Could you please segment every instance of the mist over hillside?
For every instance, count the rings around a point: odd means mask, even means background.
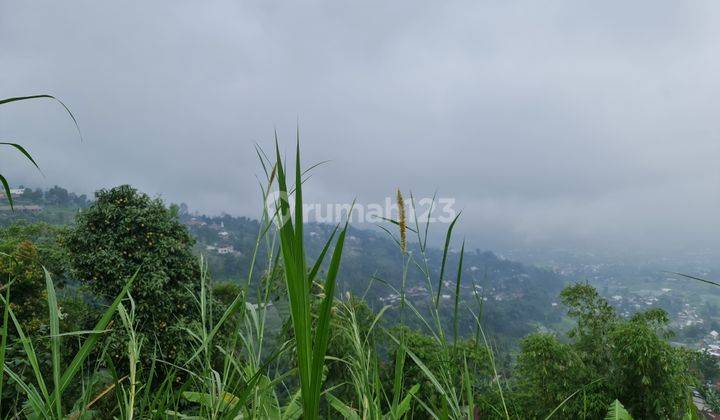
[[[461,294],[464,303],[474,305],[479,298],[484,302],[483,317],[496,339],[511,347],[516,345],[519,338],[540,328],[553,328],[561,322],[564,310],[557,303],[558,292],[572,279],[553,271],[500,258],[492,252],[477,248],[466,250],[462,276]],[[351,226],[348,231],[338,284],[340,296],[348,292],[358,296],[364,296],[376,311],[386,305],[397,307],[400,299],[398,292],[403,277],[401,253],[390,234],[376,226],[371,229],[361,229]],[[226,215],[220,216],[207,216],[189,212],[186,204],[178,207],[179,219],[196,239],[195,252],[205,257],[208,263],[210,275],[217,281],[243,282],[247,277],[260,224],[256,219]],[[0,224],[6,225],[19,220],[42,221],[60,225],[73,223],[73,216],[93,202],[82,195],[77,195],[59,186],[46,191],[28,189],[26,194],[16,196],[17,213],[0,212]],[[422,309],[437,291],[442,259],[442,249],[430,246],[427,253],[431,277],[430,283],[416,267],[410,267],[406,277],[407,296]],[[321,251],[325,241],[334,228],[331,224],[309,223],[305,231],[309,256],[314,259]],[[454,279],[458,276],[456,271],[448,269],[441,287],[440,298],[449,302],[454,295]],[[260,278],[266,269],[267,255],[261,250],[255,262],[254,278]],[[454,247],[449,249],[446,266],[457,267],[459,249]],[[473,319],[467,318],[461,322],[464,334],[473,334]],[[418,243],[410,239],[409,252],[419,252]],[[445,319],[450,320],[450,313],[445,313]],[[39,206],[29,211],[29,206]]]
[[[679,253],[672,256],[607,252],[591,252],[568,248],[515,248],[496,252],[473,247],[474,241],[468,241],[463,268],[461,294],[463,302],[470,305],[483,300],[483,317],[495,340],[512,349],[525,334],[540,330],[565,331],[568,327],[564,306],[559,303],[558,294],[565,285],[575,282],[590,282],[626,316],[648,307],[659,307],[668,311],[678,334],[677,339],[692,347],[705,348],[715,342],[709,335],[712,330],[720,331],[720,293],[710,286],[673,276],[670,272],[683,272],[707,278],[716,278],[720,272],[714,253]],[[402,276],[402,256],[392,235],[393,225],[386,223],[371,226],[367,223],[358,228],[351,225],[348,232],[338,285],[341,296],[348,292],[364,297],[376,311],[386,305],[397,308]],[[260,224],[257,219],[227,215],[213,216],[199,214],[185,204],[177,205],[179,218],[197,241],[194,252],[205,257],[214,281],[242,283],[247,277]],[[7,225],[18,220],[41,221],[61,225],[73,223],[76,214],[93,202],[86,197],[57,186],[49,190],[27,189],[25,194],[16,196],[19,212],[0,211],[0,224]],[[417,267],[410,267],[406,276],[407,297],[423,309],[431,298],[429,288],[436,294],[442,259],[442,250],[431,243],[442,243],[442,234],[429,238],[428,262],[432,278],[430,284]],[[309,255],[314,258],[320,253],[334,226],[330,224],[308,223],[305,233]],[[451,301],[455,292],[453,284],[458,272],[447,270],[440,295],[441,299]],[[261,248],[254,265],[254,278],[261,278],[266,268],[267,254]],[[457,265],[459,248],[450,247],[446,264],[449,268]],[[461,321],[464,334],[472,334],[473,319],[467,318]],[[418,243],[411,237],[408,251],[418,253]],[[25,206],[39,206],[25,211]],[[457,229],[462,234],[462,220]]]

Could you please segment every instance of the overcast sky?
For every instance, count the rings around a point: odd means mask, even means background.
[[[49,92],[62,98],[77,116],[86,141],[80,144],[72,124],[53,103],[21,104],[0,109],[0,138],[22,140],[45,171],[45,179],[14,155],[0,155],[0,169],[13,183],[37,186],[57,184],[84,193],[125,182],[204,212],[256,216],[261,205],[254,176],[260,172],[252,143],[270,147],[275,127],[286,152],[291,152],[298,118],[306,163],[328,159],[332,162],[316,170],[306,189],[311,201],[380,203],[398,187],[419,197],[438,194],[456,199],[456,208],[464,210],[460,230],[482,248],[504,245],[550,246],[563,245],[658,247],[703,247],[720,245],[720,3],[713,1],[399,1],[92,1],[0,1],[0,97]]]

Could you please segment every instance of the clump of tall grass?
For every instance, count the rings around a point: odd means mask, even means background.
[[[138,375],[138,370],[140,362],[140,355],[143,344],[143,338],[137,335],[135,325],[135,303],[130,294],[128,292],[128,300],[130,307],[129,312],[122,303],[118,307],[119,316],[128,336],[127,351],[129,371],[128,378],[129,385],[127,391],[122,387],[122,404],[120,404],[121,413],[121,417],[130,420],[134,419],[134,411],[138,384],[139,380]]]
[[[302,189],[303,182],[300,157],[299,134],[298,137],[295,157],[294,196],[294,215],[291,211],[289,198],[291,191],[288,187],[285,168],[276,141],[276,153],[277,183],[279,195],[276,205],[279,210],[276,214],[284,272],[290,305],[303,410],[303,418],[311,420],[318,418],[322,389],[325,359],[330,333],[330,323],[337,275],[339,269],[343,246],[348,224],[343,227],[336,240],[323,287],[324,297],[318,314],[311,314],[311,287],[325,254],[321,253],[309,272],[307,266],[303,232]],[[327,241],[326,249],[333,239],[334,233]]]
[[[51,350],[52,387],[47,383],[45,375],[38,362],[39,358],[32,340],[26,335],[11,306],[11,294],[12,282],[6,285],[5,297],[0,297],[4,306],[4,313],[2,330],[3,338],[8,335],[11,320],[34,376],[34,382],[26,381],[5,363],[5,352],[0,353],[0,362],[4,371],[22,390],[28,403],[20,411],[25,416],[32,418],[63,419],[66,415],[62,404],[64,392],[76,377],[99,342],[121,301],[126,295],[135,278],[130,278],[125,287],[104,312],[91,331],[78,331],[61,334],[59,330],[59,312],[54,284],[49,273],[45,271],[46,288],[49,318]],[[61,340],[63,336],[86,336],[83,344],[67,366],[61,366],[60,354]],[[0,375],[0,389],[4,379],[4,375]]]
[[[454,299],[453,340],[449,342],[440,313],[440,304],[441,290],[445,281],[446,264],[451,242],[452,232],[460,213],[452,220],[446,232],[440,271],[437,281],[437,290],[433,285],[433,277],[429,262],[428,248],[427,248],[430,217],[421,225],[417,217],[414,196],[410,193],[409,208],[412,218],[410,226],[407,222],[405,201],[399,189],[397,190],[398,220],[388,220],[398,226],[398,239],[389,230],[385,229],[399,246],[403,261],[403,277],[400,290],[395,292],[400,295],[401,324],[404,324],[405,317],[404,312],[408,309],[424,327],[423,332],[433,338],[441,352],[435,356],[449,368],[433,372],[428,366],[408,345],[402,327],[399,336],[388,334],[397,347],[395,365],[401,369],[396,375],[395,381],[402,384],[402,368],[406,357],[418,366],[428,382],[441,398],[441,407],[430,407],[424,401],[416,400],[428,415],[437,418],[438,414],[452,418],[473,417],[473,405],[472,384],[474,380],[466,369],[461,371],[461,379],[454,375],[455,370],[450,368],[451,356],[458,339],[458,321],[464,250],[464,242],[461,249],[457,271]],[[431,317],[429,321],[412,302],[406,298],[405,290],[409,266],[417,269],[425,280],[429,300],[427,306]],[[406,231],[412,231],[416,236],[416,247],[408,251]],[[457,384],[465,384],[465,389],[459,389]],[[435,203],[435,195],[430,206],[431,211]],[[492,353],[488,345],[487,350]]]
[[[377,349],[373,343],[374,330],[378,325],[389,306],[383,307],[373,319],[369,327],[365,330],[360,328],[357,317],[354,299],[348,295],[348,299],[337,303],[339,310],[339,321],[337,325],[341,333],[350,344],[350,352],[339,360],[349,370],[351,380],[350,385],[356,395],[355,402],[339,400],[329,391],[327,397],[330,404],[339,414],[348,419],[396,419],[403,418],[410,410],[420,385],[416,383],[404,393],[400,379],[402,372],[402,365],[396,365],[396,381],[394,381],[391,395],[386,395],[381,379],[381,367]]]

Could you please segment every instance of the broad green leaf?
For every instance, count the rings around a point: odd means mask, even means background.
[[[629,413],[620,402],[620,401],[616,399],[611,404],[606,415],[605,420],[633,420]]]

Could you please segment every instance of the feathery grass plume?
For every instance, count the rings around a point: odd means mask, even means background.
[[[400,189],[398,187],[397,192],[397,202],[399,214],[398,217],[398,224],[400,232],[400,245],[404,255],[407,251],[407,232],[406,215],[404,201],[402,194]]]

